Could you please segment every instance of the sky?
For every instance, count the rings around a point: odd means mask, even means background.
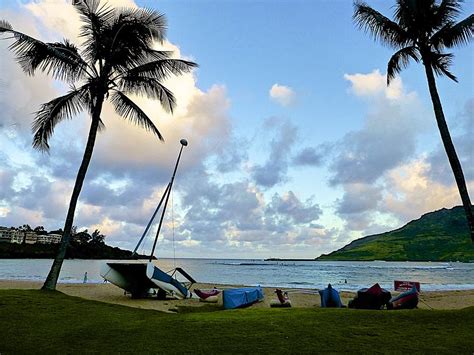
[[[137,96],[136,101],[153,120],[166,140],[163,144],[146,131],[123,120],[107,105],[102,114],[106,129],[99,134],[74,221],[79,230],[101,230],[110,245],[133,250],[168,183],[183,137],[187,140],[155,255],[161,257],[258,258],[278,257],[313,258],[336,249],[357,238],[398,228],[428,212],[461,204],[436,125],[423,67],[414,62],[386,87],[386,66],[392,51],[356,28],[352,20],[353,2],[346,0],[331,1],[167,0],[109,0],[110,6],[150,7],[166,15],[168,23],[167,41],[157,47],[175,51],[173,56],[197,62],[200,68],[164,83],[176,94],[178,105],[172,117],[155,102]],[[0,226],[41,225],[50,230],[63,227],[72,188],[83,153],[90,120],[85,113],[57,125],[48,155],[32,149],[31,123],[40,105],[64,93],[68,87],[40,73],[30,78],[23,73],[8,50],[9,40],[0,40]],[[472,200],[474,190],[474,55],[472,44],[454,49],[455,59],[452,68],[460,83],[438,77],[437,84],[453,140],[462,164]],[[0,19],[6,19],[18,30],[50,43],[67,37],[80,46],[78,15],[67,0],[0,0]],[[368,4],[390,17],[393,1],[367,0]],[[139,252],[150,251],[156,228],[156,222]],[[474,13],[474,2],[465,2],[461,19]]]

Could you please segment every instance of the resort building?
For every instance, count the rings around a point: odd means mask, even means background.
[[[38,235],[37,238],[37,243],[46,244],[55,244],[60,243],[61,239],[62,236],[59,234],[50,234],[46,235]]]
[[[10,243],[12,240],[15,230],[8,228],[0,227],[0,242],[6,242]]]
[[[14,231],[11,241],[11,243],[23,244],[25,237],[23,232],[21,231]]]
[[[20,230],[13,228],[9,228],[0,226],[0,242],[12,243],[21,244],[37,244],[35,243],[44,244],[57,244],[61,242],[62,236],[61,234],[52,233],[48,234],[38,234],[34,231],[30,231]]]
[[[38,239],[38,238],[37,234],[33,231],[29,232],[30,231],[26,232],[26,231],[22,233],[24,233],[25,239],[24,239],[26,244],[36,244]]]

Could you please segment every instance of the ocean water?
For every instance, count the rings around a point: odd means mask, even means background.
[[[160,259],[154,262],[164,271],[169,271],[178,266],[183,268],[198,282],[206,283],[225,284],[288,288],[318,289],[323,288],[329,283],[341,290],[354,291],[363,287],[368,287],[377,282],[383,287],[393,291],[393,280],[416,281],[420,282],[422,291],[439,290],[455,290],[474,289],[474,263],[411,262],[385,262],[381,261],[365,262],[307,261],[274,261],[252,260],[218,259]],[[45,280],[53,260],[36,259],[0,259],[0,279],[29,280]],[[101,283],[100,266],[108,260],[66,260],[61,271],[60,282],[65,283],[72,283],[83,282],[85,272],[87,272],[87,283]]]

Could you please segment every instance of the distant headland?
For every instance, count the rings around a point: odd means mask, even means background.
[[[60,229],[48,232],[41,226],[32,229],[29,225],[24,225],[19,227],[0,227],[0,258],[5,259],[33,258],[44,259],[50,259],[54,258],[58,250],[63,231]],[[105,240],[106,236],[101,234],[99,230],[89,233],[87,229],[77,233],[74,228],[72,237],[66,253],[66,259],[112,259],[119,260],[135,258],[137,259],[148,258],[144,255],[135,255],[130,251],[106,245]]]

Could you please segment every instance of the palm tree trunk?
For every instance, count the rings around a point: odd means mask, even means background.
[[[80,168],[77,175],[73,191],[71,198],[65,223],[64,230],[59,249],[48,275],[42,287],[42,290],[55,290],[59,276],[71,235],[71,230],[73,225],[75,210],[87,171],[92,155],[97,133],[100,120],[100,116],[104,97],[98,98],[92,116],[92,120],[86,147]]]
[[[454,175],[465,212],[469,228],[471,240],[474,242],[474,219],[472,209],[472,205],[469,196],[462,168],[453,144],[445,118],[439,96],[437,91],[435,79],[433,71],[429,61],[423,58],[430,92],[436,119],[444,147],[447,155]]]

